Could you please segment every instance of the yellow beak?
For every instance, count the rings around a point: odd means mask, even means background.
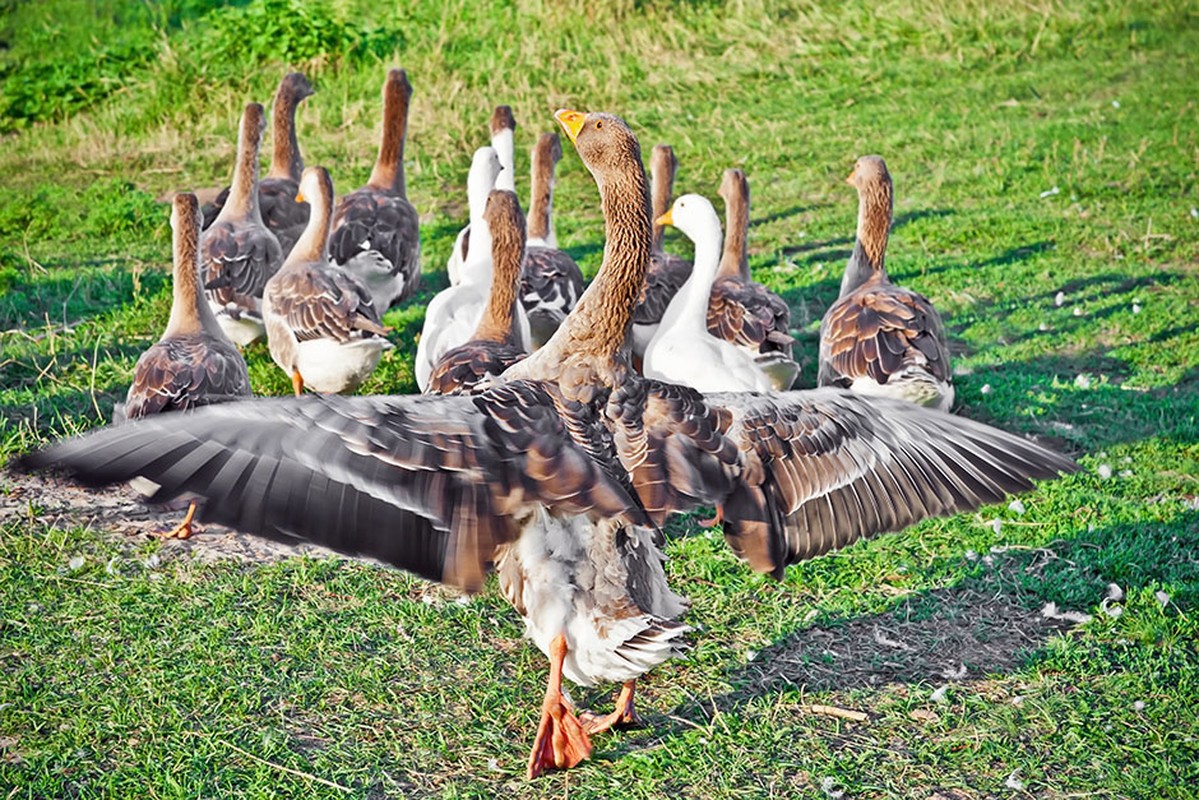
[[[299,203],[305,203],[306,201],[302,192],[298,192],[294,200]]]
[[[660,226],[673,225],[672,209],[667,211],[654,220],[654,224]]]
[[[564,109],[561,109],[555,112],[555,118],[563,128],[572,143],[576,142],[577,136],[583,126],[586,115],[582,112]]]
[[[854,184],[854,180],[856,173],[856,167],[855,170],[848,175],[845,180],[846,183],[852,185]]]

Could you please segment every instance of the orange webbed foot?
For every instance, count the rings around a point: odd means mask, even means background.
[[[547,700],[544,706],[540,726],[529,758],[527,775],[529,779],[535,778],[547,769],[567,769],[575,766],[590,756],[592,749],[588,733],[565,699],[560,696],[557,701]]]
[[[601,716],[590,712],[582,712],[579,717],[585,731],[590,735],[601,733],[606,731],[613,727],[635,727],[641,725],[642,721],[635,708],[634,701],[635,681],[630,681],[624,684],[616,700],[615,710],[610,714]]]
[[[189,505],[189,509],[183,520],[174,528],[168,532],[162,534],[164,538],[176,538],[182,540],[188,539],[194,532],[192,525],[197,508],[194,502]]]

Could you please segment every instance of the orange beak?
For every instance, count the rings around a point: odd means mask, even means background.
[[[572,143],[576,142],[577,136],[584,124],[586,115],[582,112],[564,109],[561,109],[555,112],[555,118],[563,128]]]
[[[654,224],[660,226],[673,225],[672,208],[661,215],[654,220]]]
[[[307,202],[302,192],[302,191],[297,193],[295,200],[298,203],[305,203]]]
[[[856,175],[856,166],[855,169],[846,177],[845,181],[847,184],[854,185],[854,179]]]

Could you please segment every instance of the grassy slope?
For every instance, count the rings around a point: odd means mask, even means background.
[[[958,395],[968,415],[1050,437],[1083,460],[1085,473],[1025,497],[1026,514],[1002,508],[922,526],[792,569],[781,585],[743,571],[719,541],[684,521],[673,528],[670,571],[702,628],[689,660],[656,671],[645,685],[646,730],[600,737],[590,765],[525,786],[521,775],[544,677],[544,659],[519,639],[519,622],[492,590],[465,606],[439,600],[418,581],[368,565],[298,560],[262,567],[141,564],[157,545],[121,546],[90,530],[55,531],[32,510],[0,528],[0,741],[0,782],[35,796],[344,796],[338,789],[265,765],[254,757],[349,787],[353,796],[449,795],[714,796],[820,795],[824,778],[857,797],[1021,795],[1004,783],[1012,773],[1032,795],[1184,796],[1199,774],[1199,728],[1195,721],[1199,522],[1199,332],[1199,235],[1193,53],[1199,44],[1194,8],[1183,2],[1021,6],[946,0],[915,12],[896,2],[817,9],[796,2],[692,7],[537,3],[483,12],[467,1],[383,12],[362,1],[335,5],[376,37],[403,36],[400,54],[305,64],[320,91],[302,108],[299,131],[307,162],[328,165],[342,190],[363,182],[372,162],[383,66],[406,65],[417,89],[409,145],[409,192],[424,216],[426,299],[446,282],[441,267],[464,214],[464,174],[493,102],[513,104],[526,147],[560,105],[618,110],[649,143],[672,142],[682,165],[676,189],[713,194],[725,166],[746,168],[755,195],[751,263],[759,279],[786,295],[806,332],[834,296],[855,219],[852,191],[840,182],[860,152],[884,153],[895,177],[898,197],[889,263],[895,277],[931,296],[944,310],[959,352]],[[167,213],[152,198],[170,190],[224,182],[240,103],[267,97],[283,68],[269,50],[305,40],[274,36],[254,69],[213,51],[211,33],[234,18],[194,1],[118,21],[99,3],[18,4],[7,21],[13,59],[35,59],[55,42],[87,51],[111,29],[157,42],[155,54],[80,113],[6,138],[0,151],[0,456],[99,422],[127,384],[134,359],[166,321]],[[601,229],[593,182],[569,152],[559,171],[558,235],[590,272],[598,266]],[[390,311],[400,342],[367,390],[411,391],[410,358],[423,304]],[[1097,617],[1062,636],[1037,617],[1047,600]],[[286,381],[260,347],[247,354],[262,393],[284,393]],[[850,723],[802,711],[817,702],[869,710],[869,723]],[[88,25],[47,28],[57,6],[96,14]],[[1110,581],[1128,592],[1118,618],[1097,610]],[[940,704],[930,696],[960,662],[969,670]],[[816,340],[802,340],[810,380]]]

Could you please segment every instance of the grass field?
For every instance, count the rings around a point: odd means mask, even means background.
[[[408,145],[408,193],[422,215],[423,295],[387,315],[397,345],[363,391],[411,393],[413,341],[465,212],[465,173],[494,103],[512,104],[518,121],[518,169],[558,106],[615,111],[629,121],[644,145],[672,143],[681,162],[676,191],[715,194],[723,168],[743,167],[752,185],[751,263],[755,276],[791,302],[808,387],[815,381],[816,323],[836,293],[853,234],[857,199],[843,181],[858,154],[882,153],[896,181],[896,221],[887,262],[893,277],[936,301],[953,337],[960,413],[1045,440],[1079,459],[1082,472],[1022,497],[1021,504],[924,524],[791,568],[781,583],[746,571],[718,537],[684,517],[669,526],[672,585],[692,599],[693,650],[647,677],[641,699],[645,728],[597,737],[594,758],[579,769],[524,782],[547,666],[494,586],[466,603],[403,573],[347,560],[300,557],[264,564],[184,559],[156,540],[59,519],[26,483],[0,476],[0,797],[808,797],[825,798],[1192,797],[1199,782],[1199,85],[1199,7],[1185,0],[984,2],[980,0],[684,3],[593,0],[379,4],[367,1],[0,1],[0,292],[0,459],[104,422],[128,384],[136,356],[159,335],[170,307],[168,209],[154,198],[229,181],[239,108],[249,99],[265,101],[288,66],[306,70],[319,92],[300,107],[299,132],[306,163],[327,165],[340,192],[363,184],[373,162],[385,67],[406,66],[415,89]],[[591,276],[599,264],[603,228],[594,183],[568,147],[555,201],[559,239]],[[285,395],[289,382],[260,345],[246,352],[257,392]],[[820,713],[819,705],[863,712],[861,722]],[[582,705],[607,704],[607,689],[578,693]],[[1049,603],[1085,622],[1043,615]],[[685,254],[688,244],[672,231],[666,247]]]

